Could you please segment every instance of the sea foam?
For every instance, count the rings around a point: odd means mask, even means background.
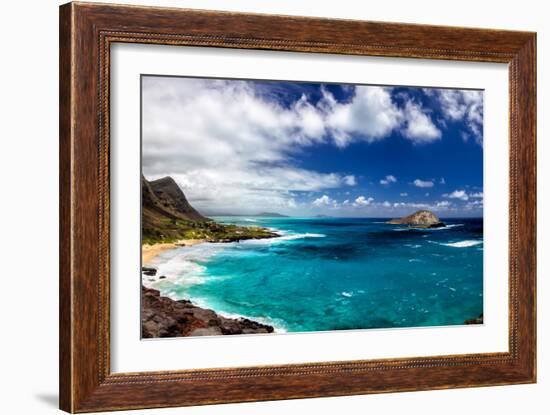
[[[256,245],[261,244],[270,244],[294,240],[309,238],[322,238],[327,235],[315,233],[304,233],[288,234],[279,230],[277,232],[282,235],[277,237],[272,238],[260,239],[251,239],[242,241],[239,243],[248,244],[252,244]]]
[[[466,240],[457,242],[449,243],[440,243],[440,245],[451,247],[459,248],[463,248],[475,246],[483,243],[483,241],[475,240]]]
[[[449,224],[444,226],[435,228],[426,228],[421,230],[425,230],[430,231],[435,231],[446,230],[458,227],[464,226],[464,224]]]

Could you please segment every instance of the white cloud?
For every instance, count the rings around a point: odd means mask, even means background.
[[[230,81],[181,78],[143,77],[143,169],[146,176],[152,180],[169,174],[177,181],[193,204],[200,210],[235,210],[248,211],[292,208],[297,205],[292,196],[292,192],[319,191],[358,184],[355,176],[336,173],[322,173],[297,167],[291,164],[292,155],[315,143],[329,142],[334,127],[329,125],[327,111],[308,102],[305,96],[289,107],[284,107],[263,94],[247,81]],[[390,93],[383,89],[371,95],[387,95],[391,102]],[[369,106],[365,95],[362,105]],[[372,108],[376,113],[381,108]]]
[[[401,195],[399,196],[403,197],[407,197],[408,195],[408,193],[404,192],[399,194]]]
[[[373,197],[358,196],[352,203],[348,198],[341,203],[336,200],[325,194],[318,198],[313,201],[312,204],[315,208],[323,208],[338,209],[347,208],[348,210],[354,208],[360,208],[367,207],[373,205],[374,199]]]
[[[477,200],[471,200],[465,204],[464,208],[467,210],[482,209],[484,205],[483,200]]]
[[[397,182],[397,180],[395,176],[391,175],[388,175],[384,177],[386,178],[380,180],[380,184],[385,185],[389,185],[389,184]]]
[[[421,188],[430,188],[434,186],[434,184],[432,180],[427,180],[415,179],[413,183],[414,185],[415,186]]]
[[[465,121],[468,128],[468,132],[462,132],[462,138],[466,140],[471,136],[481,145],[483,141],[483,91],[467,90],[439,89],[433,89],[429,94],[436,96],[441,105],[444,114],[447,120],[456,121]]]
[[[455,199],[459,199],[463,201],[467,201],[469,199],[469,195],[463,190],[456,190],[449,194],[444,194],[443,196],[448,198]]]
[[[425,209],[438,212],[444,211],[453,210],[452,202],[444,201],[437,201],[433,203],[413,202],[397,202],[393,203],[392,208],[393,209],[403,213],[404,214],[408,214],[413,209],[417,210],[421,209]]]
[[[444,178],[442,176],[439,182],[439,184],[444,185],[446,184],[446,182]]]
[[[352,100],[347,103],[339,103],[329,91],[322,89],[323,97],[316,106],[325,114],[325,130],[330,132],[337,146],[344,147],[348,145],[354,140],[362,140],[372,142],[383,139],[388,136],[394,131],[400,130],[402,135],[414,143],[428,143],[441,138],[441,132],[432,121],[430,116],[420,105],[413,102],[408,96],[404,95],[405,103],[403,108],[398,107],[392,100],[391,88],[370,86],[357,86]]]
[[[483,192],[468,193],[464,190],[456,190],[451,193],[447,194],[443,194],[443,198],[444,197],[451,199],[457,199],[467,203],[463,205],[464,209],[468,210],[477,209],[483,209]]]
[[[372,197],[366,198],[364,196],[360,196],[356,198],[353,204],[354,207],[360,207],[369,206],[374,200]]]
[[[335,200],[331,198],[327,195],[323,195],[312,202],[313,206],[318,207],[329,206],[333,206],[336,202]]]
[[[325,115],[326,128],[330,130],[337,146],[344,147],[358,137],[368,142],[376,141],[386,137],[400,125],[403,116],[401,111],[391,100],[391,89],[382,87],[364,86],[356,86],[355,95],[349,103],[339,103],[327,89],[322,89],[323,97],[318,106]]]
[[[383,204],[383,206],[387,208],[391,207],[391,203],[388,201],[384,201]]]
[[[344,177],[343,176],[343,180],[346,185],[351,186],[355,186],[357,183],[355,176],[351,175],[349,175]]]
[[[396,131],[414,142],[430,142],[437,134],[430,126],[431,116],[407,97],[402,108],[393,101],[391,88],[367,86],[349,88],[355,93],[347,102],[338,102],[330,92],[323,89],[321,99],[314,105],[305,94],[289,106],[281,104],[256,84],[246,81],[212,80],[189,78],[143,77],[143,172],[150,180],[169,175],[178,182],[193,205],[203,211],[228,211],[251,212],[272,209],[289,210],[303,208],[295,192],[324,192],[344,186],[357,186],[356,176],[332,172],[318,172],[293,165],[293,157],[308,147],[321,143],[344,147],[355,141],[371,142],[384,139]],[[392,184],[395,177],[390,175],[383,179]]]
[[[405,126],[402,132],[405,137],[416,144],[420,144],[429,143],[441,139],[442,133],[433,123],[430,116],[425,112],[423,110],[421,106],[409,100],[406,102],[404,111],[405,115]]]

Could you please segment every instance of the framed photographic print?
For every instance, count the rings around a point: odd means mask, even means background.
[[[68,413],[525,383],[536,380],[535,286],[536,218],[536,112],[535,33],[97,4],[69,3],[60,7],[60,407]]]

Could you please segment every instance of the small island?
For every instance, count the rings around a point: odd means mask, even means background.
[[[412,214],[398,219],[392,219],[386,223],[388,224],[403,225],[408,225],[409,227],[420,228],[438,228],[446,226],[434,213],[428,210],[420,210]]]

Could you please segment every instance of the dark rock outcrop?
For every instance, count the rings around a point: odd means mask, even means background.
[[[412,227],[427,228],[436,228],[445,226],[445,224],[439,220],[439,219],[435,214],[430,211],[426,210],[420,210],[412,214],[399,219],[392,219],[386,223],[391,224],[407,225]]]
[[[147,276],[155,276],[157,272],[158,271],[154,268],[148,267],[142,267],[142,273]]]
[[[177,301],[161,296],[158,290],[142,287],[142,308],[141,313],[142,327],[142,337],[147,338],[220,335],[266,333],[273,333],[274,327],[244,318],[233,319],[220,316],[215,311],[195,306],[190,300],[181,300]]]
[[[480,314],[477,318],[469,319],[464,321],[464,324],[468,325],[479,324],[483,324],[483,314]]]

